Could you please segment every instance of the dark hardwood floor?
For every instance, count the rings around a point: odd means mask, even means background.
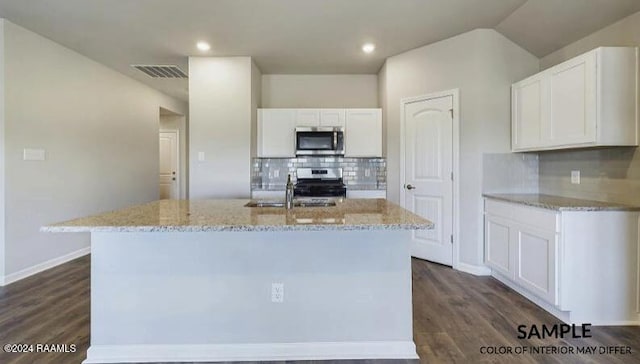
[[[640,327],[592,327],[592,338],[572,339],[518,340],[517,325],[548,324],[560,323],[557,319],[491,277],[478,277],[455,271],[447,267],[414,259],[413,266],[414,337],[422,363],[640,363]],[[0,289],[0,344],[19,343],[76,344],[76,353],[36,353],[10,354],[0,351],[0,364],[79,363],[84,359],[89,342],[89,257],[83,257]],[[592,355],[547,354],[499,355],[481,354],[481,347],[538,347],[542,346],[601,347],[621,346],[630,348],[632,354]],[[402,363],[408,361],[340,361],[340,363]]]

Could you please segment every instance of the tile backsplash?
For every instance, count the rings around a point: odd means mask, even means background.
[[[539,187],[539,162],[537,154],[525,153],[487,153],[483,155],[483,187],[482,191],[485,193],[538,193]]]
[[[301,157],[299,158],[253,158],[252,164],[251,190],[284,190],[288,174],[291,174],[294,184],[296,180],[296,169],[310,167],[343,168],[343,180],[348,189],[359,190],[386,190],[386,162],[384,158],[356,158],[334,157]]]
[[[540,187],[540,193],[569,197],[629,204],[640,204],[640,149],[633,147],[615,147],[613,148],[605,148],[543,152],[539,153],[540,171],[539,183]],[[581,178],[580,184],[571,184],[571,170],[580,170]]]

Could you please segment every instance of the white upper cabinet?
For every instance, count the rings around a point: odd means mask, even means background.
[[[382,130],[381,109],[258,109],[257,156],[264,158],[272,157],[277,158],[295,158],[295,127],[341,127],[345,128],[344,140],[346,157],[382,157]]]
[[[542,131],[544,122],[542,117],[544,113],[542,109],[544,104],[543,99],[544,95],[543,91],[545,87],[543,77],[539,76],[534,76],[513,86],[512,89],[512,111],[513,115],[512,136],[514,149],[531,148],[543,145]]]
[[[631,47],[601,47],[553,67],[517,83],[512,86],[512,151],[531,151],[604,146],[638,146],[637,118],[638,96],[636,90],[638,49]]]
[[[381,109],[346,109],[346,116],[345,141],[345,157],[382,157],[382,120]]]
[[[320,124],[320,109],[296,109],[295,112],[296,127],[318,127]]]
[[[258,157],[281,157],[290,158],[295,156],[295,148],[294,144],[296,121],[296,110],[292,109],[258,109],[257,144],[257,151]]]
[[[320,125],[318,126],[325,127],[345,127],[345,109],[320,109]]]
[[[295,109],[296,127],[345,127],[345,109]]]

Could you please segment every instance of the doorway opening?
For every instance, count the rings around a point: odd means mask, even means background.
[[[184,115],[172,111],[161,107],[159,113],[159,199],[187,199],[187,183],[186,128],[186,119]]]
[[[459,94],[458,89],[410,98],[401,99],[401,121],[400,202],[403,207],[433,222],[435,226],[434,230],[412,232],[412,256],[458,268],[459,228],[459,185],[458,181],[459,149]]]

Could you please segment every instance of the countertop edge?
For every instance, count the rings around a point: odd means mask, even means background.
[[[640,211],[640,206],[625,206],[618,204],[613,204],[610,206],[588,206],[586,203],[585,206],[567,206],[541,202],[521,200],[515,197],[504,196],[500,194],[483,193],[482,197],[506,202],[541,208],[549,210],[560,211],[583,211],[587,212],[602,211]],[[546,196],[578,200],[588,202],[591,200],[586,200],[550,195],[544,195]],[[592,201],[599,203],[604,204],[608,203],[601,201]]]
[[[140,232],[249,232],[268,232],[291,231],[356,231],[379,230],[427,230],[435,228],[433,223],[431,224],[392,224],[370,225],[300,225],[284,226],[278,225],[272,226],[268,225],[260,226],[238,226],[234,225],[224,226],[123,226],[119,227],[107,226],[44,226],[40,228],[40,232],[61,233],[76,233],[85,232],[92,233],[96,232],[115,233]]]

